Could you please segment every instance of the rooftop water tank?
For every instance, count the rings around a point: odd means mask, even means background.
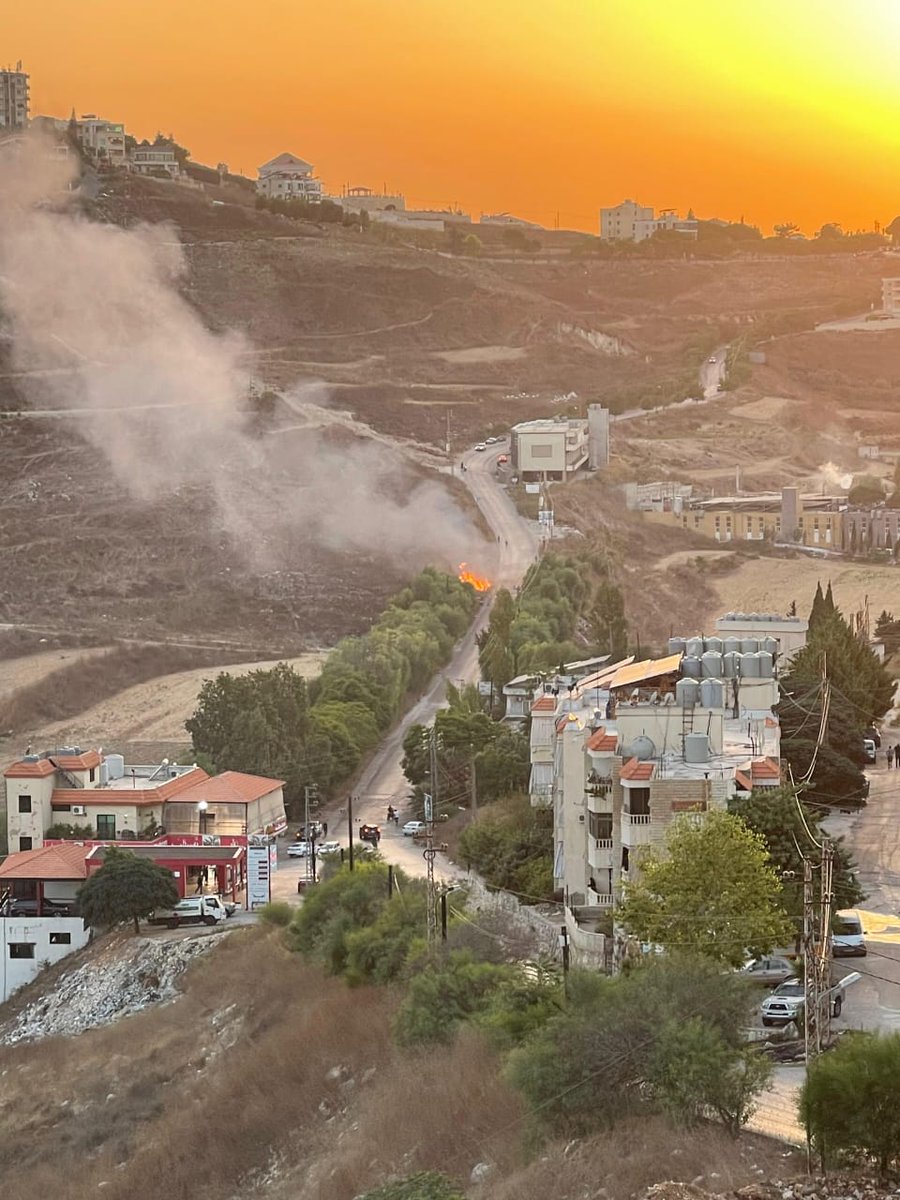
[[[678,637],[672,637],[668,639],[668,654],[671,655],[679,653],[684,654],[686,647],[685,639]]]
[[[701,675],[701,661],[700,657],[690,655],[683,658],[681,663],[681,667],[683,675],[691,678],[695,678],[699,679]]]
[[[755,653],[744,653],[740,659],[740,676],[745,679],[759,677],[759,663]]]
[[[721,654],[710,651],[706,651],[702,656],[701,663],[701,675],[704,677],[711,677],[718,678],[722,676],[723,672],[723,662]]]
[[[110,781],[123,778],[125,769],[124,756],[114,753],[105,755],[105,760],[108,770],[108,776]]]
[[[682,678],[677,681],[675,686],[676,704],[683,708],[689,708],[694,706],[699,702],[700,696],[700,685],[695,679],[689,678]]]
[[[735,678],[738,676],[740,667],[740,654],[736,652],[726,652],[723,656],[723,673],[725,678]]]
[[[701,703],[704,708],[717,709],[723,709],[725,692],[723,683],[718,678],[707,678],[702,681],[700,689],[701,693]]]
[[[761,678],[772,678],[774,674],[774,659],[772,655],[766,651],[761,651],[755,656],[757,661],[759,674]]]
[[[759,648],[759,642],[757,638],[741,638],[741,652],[744,654],[749,654],[758,652]]]
[[[686,644],[686,651],[687,655],[698,658],[703,654],[704,648],[703,637],[692,637],[687,639]]]
[[[730,636],[723,639],[723,653],[739,653],[741,649],[741,641],[738,637]]]
[[[762,639],[760,644],[761,650],[772,655],[773,657],[777,655],[779,647],[778,640],[768,634],[766,637]]]
[[[684,762],[695,764],[701,764],[709,761],[709,739],[707,733],[686,733],[684,740]]]
[[[723,639],[716,636],[711,636],[705,640],[706,651],[709,651],[720,654],[724,652],[724,646]]]
[[[656,749],[654,741],[645,735],[640,735],[627,747],[626,754],[630,757],[634,757],[641,761],[646,761],[656,756]]]

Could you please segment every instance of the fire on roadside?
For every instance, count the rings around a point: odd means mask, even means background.
[[[486,578],[478,575],[470,570],[467,563],[460,563],[459,568],[458,577],[461,582],[470,584],[477,592],[487,592],[493,584]]]

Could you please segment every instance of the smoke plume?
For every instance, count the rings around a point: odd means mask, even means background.
[[[248,430],[248,378],[240,363],[246,344],[237,334],[212,334],[178,290],[186,275],[185,257],[175,229],[167,224],[126,228],[87,220],[67,189],[70,168],[50,159],[47,146],[31,141],[0,147],[0,307],[28,404],[72,413],[72,428],[95,445],[120,483],[139,501],[152,503],[189,485],[203,487],[214,498],[216,520],[250,562],[272,568],[286,549],[312,541],[335,550],[383,555],[411,566],[430,561],[443,567],[477,555],[481,537],[438,482],[418,482],[396,451],[382,441],[367,444],[347,431],[336,446],[334,433],[317,428],[323,389],[302,389],[291,398],[304,428],[285,437],[253,436]]]

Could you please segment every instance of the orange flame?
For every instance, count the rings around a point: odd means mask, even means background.
[[[486,592],[491,588],[492,584],[488,579],[477,575],[470,571],[467,564],[464,562],[459,565],[459,570],[458,577],[461,582],[470,584],[477,592]]]

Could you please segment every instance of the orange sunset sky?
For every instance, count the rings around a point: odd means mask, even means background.
[[[758,223],[769,233],[774,222],[794,220],[810,235],[825,221],[838,221],[849,230],[889,221],[899,213],[898,144],[900,137],[900,0],[603,0],[174,0],[20,0],[4,5],[0,57],[7,63],[22,59],[32,78],[32,112],[66,116],[72,108],[122,122],[138,137],[169,131],[202,163],[224,161],[247,174],[284,149],[311,160],[329,192],[347,184],[401,190],[411,207],[458,204],[474,214],[507,210],[539,222],[596,231],[598,206],[633,197],[645,204]]]

